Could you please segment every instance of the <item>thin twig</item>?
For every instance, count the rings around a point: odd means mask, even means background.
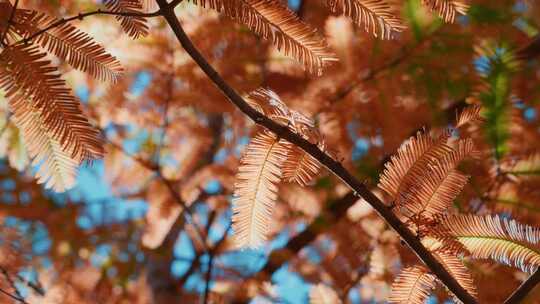
[[[523,299],[524,300],[528,293],[532,291],[535,286],[539,283],[540,283],[540,269],[539,269],[534,273],[524,282],[505,300],[504,304],[517,304],[522,303]]]
[[[214,257],[214,253],[212,251],[209,255],[209,259],[207,265],[207,269],[205,277],[205,286],[203,299],[203,303],[206,304],[208,303],[209,299],[210,281],[211,283],[212,270]]]
[[[226,239],[229,232],[232,227],[232,223],[229,223],[229,224],[225,230],[220,240],[217,241],[209,253],[209,260],[207,266],[207,270],[205,278],[206,281],[205,286],[203,301],[204,304],[208,304],[209,302],[209,296],[210,286],[212,275],[212,271],[214,260],[215,255],[219,249],[221,245],[225,240]]]
[[[193,211],[191,210],[192,206],[195,206],[195,201],[188,206],[183,200],[178,192],[175,188],[171,181],[167,179],[161,174],[160,168],[157,172],[159,178],[161,179],[168,189],[172,197],[176,202],[182,206],[182,210],[179,216],[182,218],[186,216],[186,212],[189,216],[188,223],[192,224],[197,235],[200,239],[201,243],[207,252],[209,250],[208,246],[205,240],[204,235],[199,227],[195,221],[195,217]]]
[[[142,18],[158,17],[162,15],[160,10],[150,13],[144,13],[122,12],[106,11],[99,9],[98,10],[84,13],[80,13],[74,16],[67,18],[63,18],[36,32],[31,35],[12,44],[12,45],[21,44],[26,44],[41,35],[52,29],[73,21],[78,20],[82,20],[87,17],[95,15],[108,15],[130,17],[144,17]]]
[[[173,81],[173,75],[169,73],[167,76],[168,77],[167,82],[167,95],[163,111],[162,126],[162,130],[157,148],[156,149],[156,160],[155,162],[158,167],[160,167],[161,155],[162,148],[164,144],[167,133],[167,130],[169,126],[169,121],[168,117],[170,100],[172,99]]]
[[[193,273],[197,270],[200,263],[201,258],[204,253],[203,252],[199,252],[195,249],[196,253],[194,258],[192,259],[191,260],[190,266],[188,268],[181,277],[177,281],[179,286],[184,286]],[[193,248],[195,248],[196,247],[194,245]]]
[[[12,299],[24,304],[30,304],[23,299],[24,298],[20,298],[6,291],[1,288],[0,289],[0,293],[2,293],[11,298],[13,298]]]
[[[18,301],[22,303],[26,303],[23,297],[20,292],[15,285],[15,283],[10,276],[6,269],[2,267],[0,270],[9,284],[11,288],[15,291],[15,295],[12,294],[7,292],[2,289],[0,289],[1,292]]]
[[[188,269],[182,276],[178,281],[178,285],[182,286],[186,283],[189,278],[197,269],[200,263],[200,259],[204,253],[205,252],[196,252],[195,257],[193,258],[191,263]],[[212,251],[217,251],[227,238],[229,232],[233,225],[229,224],[227,228],[221,237],[217,242],[215,242],[211,250]]]
[[[42,296],[46,295],[45,294],[45,292],[39,281],[36,283],[34,283],[22,277],[21,275],[17,274],[16,275],[17,279],[22,282],[28,287],[32,289],[33,291]]]
[[[207,61],[193,44],[183,29],[173,10],[168,8],[166,0],[157,0],[165,18],[180,43],[186,51],[205,73],[234,105],[255,122],[302,149],[315,158],[331,172],[339,178],[354,191],[356,195],[362,196],[401,237],[416,254],[447,287],[464,303],[476,303],[476,301],[456,280],[409,229],[400,221],[398,217],[363,184],[351,174],[337,161],[318,148],[316,144],[311,143],[292,131],[287,127],[275,122],[251,107],[217,72]]]
[[[28,37],[14,43],[15,44],[24,44],[28,43],[32,40],[50,30],[54,28],[73,21],[78,20],[82,20],[87,17],[95,15],[107,15],[129,17],[140,17],[147,18],[163,16],[162,15],[161,9],[154,12],[149,13],[129,12],[119,12],[109,11],[98,9],[99,10],[84,13],[80,13],[74,16],[66,18],[63,18],[43,29],[34,33]],[[0,41],[3,46],[3,42],[11,21],[14,16],[15,9],[19,0],[16,0],[12,14],[9,19],[6,27],[6,31],[4,32]],[[173,9],[180,4],[184,0],[175,0],[165,6],[169,9]]]
[[[115,142],[108,138],[105,138],[106,143],[111,145],[111,146],[124,154],[138,163],[143,167],[151,171],[156,171],[158,170],[157,166],[150,161],[142,158],[137,155],[133,154],[130,153],[123,148],[121,144]]]
[[[15,0],[15,2],[13,6],[9,17],[6,23],[6,27],[4,32],[3,32],[1,37],[0,40],[1,45],[6,45],[6,43],[4,41],[7,34],[12,21],[15,16],[16,11],[18,6],[19,0]]]

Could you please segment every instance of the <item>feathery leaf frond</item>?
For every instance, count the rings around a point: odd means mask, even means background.
[[[287,105],[283,102],[277,94],[271,90],[263,88],[259,88],[249,93],[246,99],[248,104],[259,112],[268,116],[278,122],[286,124],[291,130],[309,140],[320,141],[320,136],[318,131],[315,127],[315,123],[312,119],[297,111],[289,109]]]
[[[441,227],[434,228],[428,226],[425,232],[426,236],[423,236],[421,240],[423,245],[430,251],[435,252],[445,252],[451,254],[458,255],[469,254],[468,250],[457,240],[446,237],[446,235],[443,231]]]
[[[471,140],[464,140],[459,142],[457,148],[439,159],[428,165],[428,170],[425,174],[416,176],[411,190],[411,194],[403,203],[403,207],[407,208],[409,212],[416,215],[420,214],[425,217],[432,218],[436,215],[444,213],[451,205],[453,201],[461,191],[468,181],[468,177],[454,168],[466,157],[474,151],[474,147]]]
[[[257,34],[270,41],[276,46],[278,50],[282,50],[288,56],[293,57],[304,65],[309,72],[316,75],[321,75],[324,66],[338,59],[328,49],[326,43],[323,38],[318,35],[316,31],[300,20],[296,15],[280,2],[275,0],[193,0],[194,4],[199,4],[204,7],[209,6],[209,7],[225,14],[235,20],[247,26]]]
[[[116,16],[116,19],[121,22],[121,26],[125,33],[134,39],[148,35],[148,26],[144,17],[134,16]],[[140,0],[105,0],[104,3],[107,8],[111,11],[121,13],[142,13],[143,5]]]
[[[277,184],[280,180],[282,175],[281,166],[286,156],[287,151],[281,141],[274,135],[264,131],[254,137],[248,146],[246,151],[241,160],[241,164],[237,172],[233,202],[233,228],[235,235],[237,245],[241,247],[259,247],[266,239],[266,235],[269,229],[268,227],[274,204],[277,197]]]
[[[421,266],[414,266],[403,269],[392,285],[391,293],[388,300],[389,303],[416,304],[423,304],[435,287],[436,279],[434,275],[430,274],[426,268]]]
[[[320,171],[320,164],[318,160],[313,157],[308,153],[295,145],[290,145],[288,154],[283,166],[283,178],[289,182],[295,182],[300,185],[303,186],[307,185]],[[318,142],[318,145],[321,150],[325,150],[325,144],[320,135],[312,119],[296,111],[291,110],[289,116],[289,125],[293,130],[304,138],[313,142]]]
[[[386,163],[384,171],[380,179],[378,187],[390,195],[398,206],[410,197],[410,189],[416,182],[422,176],[427,172],[429,164],[438,159],[451,152],[453,150],[446,144],[449,134],[445,133],[436,139],[432,138],[429,134],[418,132],[416,137],[412,137],[398,148],[398,154],[391,157],[390,162]]]
[[[282,171],[283,169],[283,179],[288,182],[295,182],[301,186],[305,186],[311,181],[313,177],[317,175],[320,169],[320,163],[313,157],[303,150],[295,146],[291,146],[289,150],[287,157],[283,164]]]
[[[500,74],[506,74],[515,72],[520,69],[522,62],[516,57],[516,51],[506,44],[502,43],[498,43],[491,40],[486,40],[475,46],[474,50],[477,55],[477,59],[475,62],[475,66],[477,71],[485,80],[494,84]]]
[[[320,135],[316,129],[313,120],[294,110],[290,110],[277,94],[270,90],[261,88],[249,93],[247,100],[250,105],[258,111],[281,123],[286,124],[295,132],[301,135],[308,140],[319,140]],[[300,148],[289,143],[285,143],[288,152],[282,168],[283,179],[288,182],[295,182],[304,187],[320,170],[320,165],[317,160]],[[324,142],[319,145],[324,149]]]
[[[419,186],[419,190],[415,194],[419,201],[409,200],[404,206],[414,214],[421,214],[426,217],[431,218],[435,215],[446,212],[451,205],[453,201],[462,190],[467,183],[469,177],[456,170],[450,169],[451,166],[448,162],[444,161],[431,170],[430,173],[425,175],[423,183]]]
[[[69,152],[64,149],[54,135],[49,132],[44,126],[42,118],[38,112],[31,108],[31,105],[21,103],[19,108],[14,112],[13,121],[20,129],[27,146],[28,152],[32,159],[32,165],[39,168],[36,174],[37,183],[44,184],[45,188],[52,189],[57,192],[63,192],[73,187],[76,181],[77,169],[79,162],[72,158]]]
[[[276,93],[271,90],[263,88],[259,88],[249,93],[246,99],[249,105],[255,109],[262,114],[267,115],[271,117],[276,116],[288,116],[289,110],[287,106],[279,97]]]
[[[474,297],[478,296],[475,284],[473,279],[469,271],[458,257],[452,254],[445,252],[438,252],[434,254],[448,271],[465,290]]]
[[[540,265],[540,229],[518,223],[514,220],[502,219],[496,216],[457,215],[443,218],[441,222],[441,226],[448,230],[448,237],[453,237],[460,241],[470,252],[473,258],[486,259],[490,258],[505,264],[516,267],[526,272],[534,272]]]
[[[55,68],[50,66],[48,61],[43,59],[47,55],[39,51],[37,47],[29,45],[17,45],[3,50],[0,56],[0,88],[6,89],[6,96],[9,100],[10,107],[19,123],[18,125],[26,134],[27,139],[33,131],[43,128],[47,133],[61,148],[68,155],[77,163],[102,157],[103,153],[102,141],[98,131],[93,128],[83,114],[78,101],[65,86],[65,82],[60,77]],[[39,120],[35,118],[39,115]]]
[[[391,39],[394,33],[402,31],[405,27],[400,19],[395,16],[392,11],[392,7],[385,0],[328,0],[328,4],[332,12],[346,15],[359,25],[363,24],[366,31],[371,33],[377,37],[381,37],[383,39]]]
[[[466,107],[458,116],[457,114],[456,124],[456,128],[460,128],[468,124],[471,124],[476,122],[480,122],[484,120],[480,113],[482,109],[481,106],[477,105],[473,105]]]
[[[11,70],[18,71],[16,64],[32,64],[28,62],[17,63],[9,60],[14,58],[23,57],[27,60],[31,60],[26,53],[17,54],[17,51],[12,49],[5,49],[0,56],[0,62],[3,64],[0,67],[0,88],[6,90],[10,102],[9,104],[11,109],[14,114],[12,119],[15,124],[20,130],[26,144],[33,165],[39,168],[36,174],[37,182],[41,184],[45,184],[45,188],[51,188],[59,193],[71,188],[75,184],[78,162],[70,154],[68,149],[63,148],[57,136],[48,129],[45,120],[46,116],[42,115],[42,110],[27,102],[25,99],[33,97],[24,94],[32,94],[32,88],[24,88],[25,84],[17,81],[13,76]]]
[[[318,140],[320,136],[317,135],[318,131],[315,128],[315,122],[310,118],[299,112],[294,110],[290,110],[289,117],[289,121],[292,126],[293,130],[297,133],[308,139]]]
[[[459,1],[453,0],[422,0],[422,4],[428,7],[431,11],[436,11],[443,20],[450,23],[454,22],[456,14],[460,14],[465,15],[469,7],[469,6]]]
[[[122,72],[122,68],[119,62],[89,36],[68,23],[65,23],[60,26],[56,26],[36,37],[33,42],[44,48],[68,63],[75,68],[86,72],[99,79],[107,81],[116,81]],[[24,38],[28,38],[33,34],[59,21],[42,13],[40,13],[30,10],[18,9],[15,15],[15,24],[13,28],[16,33]]]
[[[512,76],[514,72],[518,70],[521,64],[519,60],[517,60],[515,52],[508,46],[504,44],[495,43],[491,41],[485,41],[474,48],[478,55],[475,61],[475,67],[482,80],[482,87],[476,97],[481,101],[486,121],[484,125],[486,136],[494,151],[494,155],[497,161],[500,161],[508,151],[507,143],[510,136],[511,114],[511,105],[510,101]]]

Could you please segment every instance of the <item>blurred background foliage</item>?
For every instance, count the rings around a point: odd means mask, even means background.
[[[365,203],[344,196],[348,190],[326,171],[308,188],[284,185],[273,214],[271,241],[258,250],[236,250],[231,241],[230,201],[238,160],[256,127],[235,110],[189,58],[161,19],[150,19],[151,35],[134,41],[123,35],[114,18],[94,16],[78,22],[78,26],[96,39],[121,61],[127,72],[117,84],[101,83],[67,67],[63,73],[94,124],[99,127],[106,141],[106,157],[80,169],[77,186],[63,195],[50,192],[35,183],[22,137],[10,121],[5,99],[0,93],[0,189],[2,226],[1,288],[34,303],[195,303],[208,296],[215,303],[249,302],[258,303],[307,303],[310,291],[319,283],[332,288],[342,301],[352,303],[385,302],[392,280],[402,266],[415,259]],[[532,0],[470,0],[468,15],[458,16],[453,24],[446,24],[417,0],[393,1],[408,28],[391,40],[378,40],[344,17],[331,14],[322,1],[292,0],[288,4],[300,17],[323,33],[340,60],[321,77],[309,77],[301,67],[240,25],[215,12],[184,2],[176,10],[189,35],[222,76],[236,89],[245,93],[262,86],[276,91],[290,107],[314,117],[332,152],[357,176],[374,188],[384,164],[404,140],[423,128],[441,129],[454,121],[456,113],[470,103],[482,104],[486,121],[481,132],[473,132],[477,144],[491,153],[479,164],[464,164],[465,171],[473,177],[455,204],[458,210],[507,215],[538,226],[540,206],[538,186],[540,140],[539,135],[540,68],[538,63],[540,4]],[[479,262],[470,263],[483,304],[501,302],[526,276],[508,267]],[[101,1],[21,0],[19,5],[62,18],[102,7]],[[430,301],[446,302],[446,294],[438,289]],[[184,211],[178,201],[187,202],[189,211]],[[0,295],[2,304],[14,300]],[[502,173],[494,185],[492,176]],[[147,10],[156,9],[149,0]]]

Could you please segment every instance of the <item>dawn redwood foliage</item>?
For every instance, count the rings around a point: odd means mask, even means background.
[[[467,303],[536,303],[540,293],[535,287],[540,280],[540,121],[537,116],[540,93],[539,40],[540,5],[536,1],[438,0],[330,0],[287,3],[280,0],[131,0],[78,1],[0,0],[0,90],[2,178],[0,285],[1,302],[30,303],[279,303],[287,299],[271,276],[284,266],[310,288],[301,298],[308,303],[354,303],[358,302],[423,303],[430,298]],[[147,201],[144,219],[106,220],[108,210],[101,210],[102,222],[83,225],[80,218],[91,211],[89,198],[73,196],[79,170],[91,170],[98,160],[113,198]],[[37,230],[44,231],[51,247],[44,254],[31,242]],[[247,269],[241,258],[254,254],[264,259],[263,268]],[[185,266],[181,272],[173,271],[180,260]],[[283,248],[272,242],[285,239]],[[106,251],[106,261],[95,260]]]

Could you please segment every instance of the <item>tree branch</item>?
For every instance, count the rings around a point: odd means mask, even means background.
[[[504,304],[517,304],[522,303],[522,302],[530,291],[532,291],[535,286],[539,283],[540,283],[540,269],[539,269],[534,273],[524,282],[505,300]]]
[[[168,7],[171,8],[173,8],[180,4],[183,0],[174,0],[170,3],[169,3]]]
[[[182,46],[203,71],[237,108],[258,124],[263,126],[284,139],[298,146],[316,159],[346,184],[358,195],[364,198],[385,220],[401,237],[416,254],[447,287],[451,291],[464,303],[476,303],[475,299],[457,282],[437,259],[427,250],[416,236],[399,220],[397,216],[364,185],[346,170],[343,166],[317,147],[317,145],[310,142],[293,132],[287,127],[279,124],[250,107],[244,99],[232,88],[224,80],[195,47],[183,29],[173,10],[168,5],[165,0],[156,0],[161,9],[163,15]]]

